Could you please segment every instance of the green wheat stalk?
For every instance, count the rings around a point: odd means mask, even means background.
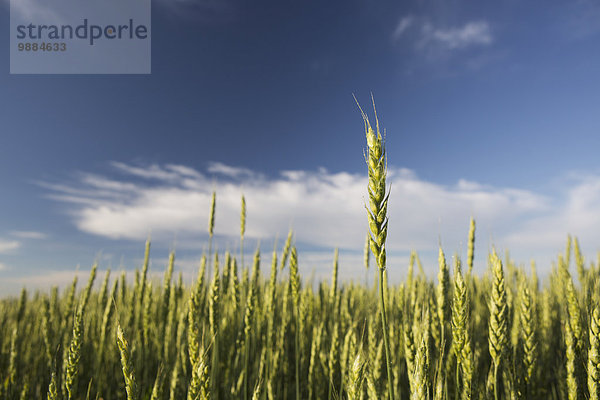
[[[73,327],[73,332],[71,341],[67,355],[67,362],[65,378],[65,387],[68,394],[68,398],[69,400],[74,397],[75,385],[75,380],[79,371],[79,365],[81,354],[82,336],[83,314],[83,307],[80,307],[75,316]]]
[[[499,380],[502,374],[499,374],[502,360],[508,342],[507,333],[507,305],[505,283],[502,262],[498,257],[494,251],[491,256],[493,280],[490,305],[489,334],[488,343],[489,350],[493,363],[493,380],[494,396],[495,400],[499,400],[500,396],[499,391]]]
[[[593,310],[591,314],[589,328],[589,340],[590,342],[588,352],[588,377],[587,381],[590,400],[600,400],[600,306],[596,306]]]
[[[386,268],[386,250],[385,245],[388,226],[387,210],[389,191],[386,195],[387,158],[383,141],[380,131],[375,107],[373,102],[376,121],[376,133],[373,129],[366,114],[360,109],[364,121],[367,144],[368,148],[365,157],[368,168],[368,182],[369,205],[367,211],[371,236],[370,241],[370,247],[379,269],[380,309],[385,350],[388,382],[388,395],[390,400],[395,400],[393,382],[392,363],[390,351],[385,294],[385,284],[384,275]]]

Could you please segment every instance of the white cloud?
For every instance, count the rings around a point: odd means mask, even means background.
[[[3,271],[8,270],[8,266],[5,264],[1,262],[0,263],[0,271]]]
[[[440,28],[436,28],[429,24],[425,24],[422,28],[422,39],[424,43],[435,42],[440,44],[444,47],[451,50],[456,49],[460,49],[476,45],[488,45],[492,43],[493,39],[489,24],[485,21],[475,21],[467,23],[461,27],[444,29]]]
[[[19,241],[13,240],[8,240],[0,239],[0,254],[10,252],[19,248],[21,244]]]
[[[212,163],[210,169],[228,172],[215,178],[186,166],[160,165],[132,167],[123,163],[120,169],[124,174],[117,179],[98,175],[81,174],[78,185],[46,185],[52,192],[52,198],[67,204],[75,225],[83,232],[113,239],[129,239],[142,242],[151,231],[153,240],[168,241],[179,238],[178,247],[201,248],[206,231],[212,190],[217,192],[215,231],[219,248],[235,249],[239,239],[240,197],[244,193],[247,204],[247,220],[246,237],[267,243],[277,237],[282,241],[290,227],[294,229],[296,242],[307,249],[300,252],[305,274],[315,269],[317,278],[327,277],[330,271],[332,248],[342,248],[342,259],[360,266],[366,228],[366,177],[362,174],[339,172],[333,173],[323,169],[315,171],[283,171],[271,179],[247,169]],[[501,251],[508,248],[518,261],[538,260],[542,271],[563,247],[567,233],[577,235],[588,258],[600,249],[596,240],[600,231],[600,175],[572,175],[555,185],[555,193],[543,195],[529,190],[494,186],[462,179],[451,185],[442,185],[421,179],[412,170],[390,167],[388,181],[391,186],[388,245],[391,259],[404,265],[403,257],[409,249],[418,249],[427,268],[436,267],[435,254],[440,238],[448,254],[455,252],[466,254],[466,239],[470,215],[477,219],[477,252],[480,268],[485,268],[485,255],[493,244]],[[16,250],[20,242],[0,240],[0,251]],[[360,267],[355,267],[356,278],[364,275]]]
[[[47,238],[47,235],[41,232],[31,231],[12,231],[11,234],[12,235],[18,238],[25,239],[43,239]]]
[[[135,167],[122,164],[118,167],[125,174],[118,179],[82,173],[79,185],[45,185],[53,191],[51,197],[69,205],[74,224],[83,232],[110,238],[143,241],[150,231],[154,240],[172,240],[175,234],[178,238],[197,237],[206,232],[212,189],[217,191],[215,232],[222,241],[221,248],[235,246],[239,237],[240,195],[245,194],[247,205],[247,237],[267,241],[277,236],[282,240],[291,226],[294,230],[298,245],[328,249],[337,246],[350,252],[343,257],[359,261],[363,246],[366,228],[366,212],[364,206],[367,182],[365,176],[343,172],[332,173],[322,169],[315,171],[283,171],[274,178],[268,178],[250,170],[213,163],[209,169],[225,172],[225,179],[209,179],[206,174],[184,166],[163,166]],[[391,257],[414,248],[422,252],[434,252],[440,238],[447,252],[461,251],[465,243],[470,215],[476,216],[478,229],[478,249],[485,249],[494,244],[501,249],[508,247],[527,259],[540,253],[527,253],[527,243],[539,243],[541,247],[534,249],[553,254],[558,251],[567,232],[593,238],[600,221],[600,177],[584,182],[573,182],[569,189],[566,203],[531,191],[493,186],[462,180],[453,185],[441,185],[421,179],[412,171],[390,167],[388,182],[392,185],[389,206],[390,229],[387,244]],[[328,270],[331,262],[321,263],[318,256],[301,253],[318,270]],[[540,238],[552,231],[552,240],[542,242]],[[482,257],[486,251],[475,252]],[[240,176],[252,179],[233,179]]]
[[[542,249],[551,246],[557,247],[564,245],[566,232],[576,235],[581,239],[585,248],[599,249],[597,241],[600,224],[600,176],[591,176],[571,176],[568,182],[568,186],[563,195],[564,199],[561,206],[554,209],[552,213],[547,213],[527,221],[519,231],[513,232],[505,238],[509,246],[519,245],[534,249]]]

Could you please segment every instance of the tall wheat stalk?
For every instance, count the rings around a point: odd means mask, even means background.
[[[65,386],[69,400],[74,397],[75,387],[75,381],[79,371],[79,363],[81,355],[82,334],[83,322],[83,307],[80,307],[74,318],[72,339],[67,355],[67,362],[65,378]]]
[[[388,395],[390,400],[394,400],[392,364],[389,342],[385,292],[386,251],[385,246],[388,226],[387,209],[389,193],[386,194],[387,158],[383,141],[380,131],[375,106],[373,101],[376,121],[376,133],[373,129],[366,114],[361,110],[365,127],[367,143],[366,160],[368,168],[368,184],[369,206],[367,210],[370,232],[370,246],[379,269],[379,291],[380,309],[386,358],[386,365],[388,381]]]

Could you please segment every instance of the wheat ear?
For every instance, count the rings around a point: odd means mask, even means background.
[[[500,368],[507,341],[507,305],[505,285],[504,274],[502,263],[494,251],[491,257],[493,279],[490,306],[489,335],[488,340],[489,350],[493,363],[493,383],[495,400],[500,400],[499,388]]]
[[[386,268],[386,251],[385,244],[387,236],[388,225],[387,210],[389,194],[386,187],[387,165],[387,158],[383,139],[380,132],[377,114],[375,109],[376,131],[374,131],[366,115],[361,108],[364,124],[367,143],[366,160],[368,167],[368,184],[369,206],[367,210],[369,225],[371,233],[370,246],[379,269],[380,309],[385,350],[388,382],[388,395],[390,400],[395,400],[393,382],[392,363],[388,335],[388,328],[384,285],[385,281],[384,275]]]
[[[127,400],[138,400],[137,387],[133,366],[133,362],[131,358],[131,351],[127,340],[121,327],[119,322],[117,322],[117,327],[116,338],[121,358],[121,362],[127,396]]]

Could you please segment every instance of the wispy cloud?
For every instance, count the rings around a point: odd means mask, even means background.
[[[127,174],[146,179],[151,179],[159,181],[170,181],[168,182],[178,181],[185,177],[199,177],[195,170],[183,166],[171,165],[167,165],[163,167],[155,164],[141,167],[118,162],[111,162],[111,165],[118,170]]]
[[[12,231],[11,234],[13,236],[22,239],[44,239],[48,237],[45,233],[34,231]]]
[[[414,16],[408,15],[410,16],[405,16],[401,18],[392,34],[392,39],[397,40],[412,26],[415,20]]]
[[[449,51],[459,50],[474,47],[478,47],[487,46],[493,43],[494,39],[490,24],[486,21],[481,20],[468,22],[461,26],[447,27],[443,27],[432,22],[426,18],[409,15],[401,18],[394,30],[391,36],[392,40],[396,42],[405,37],[413,41],[414,48],[424,50],[433,48],[438,50]]]
[[[19,248],[21,244],[19,241],[14,240],[10,240],[0,239],[0,254],[7,253],[15,250]]]
[[[229,166],[219,162],[210,162],[208,168],[208,172],[221,175],[232,178],[236,179],[245,178],[258,177],[258,174],[250,170],[251,169]]]
[[[431,43],[436,43],[450,50],[459,49],[474,46],[484,46],[493,43],[493,38],[489,24],[485,21],[473,21],[465,24],[464,26],[451,28],[438,28],[428,23],[422,26],[422,30],[421,45],[427,45]]]
[[[0,271],[4,271],[8,270],[8,266],[5,264],[1,262],[0,263]]]

